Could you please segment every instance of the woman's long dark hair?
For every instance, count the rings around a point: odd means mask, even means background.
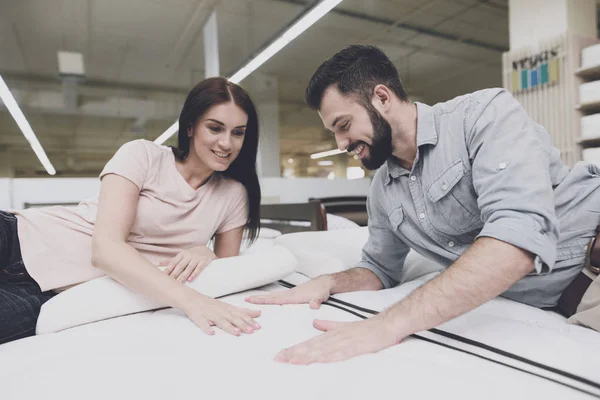
[[[232,101],[248,115],[243,145],[238,156],[222,174],[230,177],[242,183],[247,191],[249,211],[249,216],[245,227],[248,231],[247,238],[251,244],[258,236],[260,225],[260,212],[261,192],[256,169],[256,162],[259,138],[258,125],[258,118],[256,109],[248,94],[239,86],[223,78],[218,77],[207,79],[197,84],[189,93],[182,109],[179,119],[178,148],[173,148],[174,155],[180,160],[184,160],[188,157],[190,149],[190,138],[187,133],[189,128],[194,128],[198,120],[213,106]]]

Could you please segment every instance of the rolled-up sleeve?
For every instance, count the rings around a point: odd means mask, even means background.
[[[396,286],[400,281],[400,276],[405,260],[410,248],[405,243],[400,240],[392,230],[388,216],[378,200],[380,197],[375,192],[378,185],[372,184],[370,192],[367,201],[368,223],[369,235],[368,240],[362,251],[362,259],[357,267],[367,269],[374,273],[380,280],[385,288],[390,288]]]
[[[473,98],[465,122],[466,144],[472,164],[473,185],[478,196],[478,202],[484,226],[478,236],[495,238],[535,254],[535,268],[537,273],[545,272],[553,269],[556,258],[556,249],[559,227],[555,212],[553,191],[550,173],[550,159],[551,145],[549,135],[531,120],[521,106],[507,90],[487,91],[479,97]]]

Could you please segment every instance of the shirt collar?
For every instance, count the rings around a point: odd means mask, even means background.
[[[424,145],[436,145],[438,140],[438,135],[435,122],[434,112],[432,107],[423,103],[415,102],[417,109],[417,147],[419,148]],[[390,183],[391,179],[395,179],[403,175],[408,175],[410,172],[399,164],[395,157],[390,157],[386,162],[388,172],[385,179],[385,185]]]

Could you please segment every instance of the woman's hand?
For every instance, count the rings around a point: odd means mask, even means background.
[[[190,281],[196,278],[201,271],[212,261],[217,258],[213,251],[211,251],[207,246],[200,246],[190,249],[181,251],[174,257],[170,260],[167,260],[160,262],[160,266],[166,266],[164,272],[181,282]]]
[[[199,294],[185,305],[184,312],[204,333],[211,335],[215,334],[212,326],[216,326],[224,331],[233,335],[238,336],[242,333],[252,333],[261,327],[254,319],[260,316],[261,312],[257,310],[252,310],[233,306],[227,303]]]

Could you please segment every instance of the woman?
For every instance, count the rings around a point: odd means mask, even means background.
[[[98,201],[82,202],[78,207],[52,207],[0,213],[0,344],[35,334],[35,328],[41,305],[58,291],[106,274],[140,294],[151,297],[181,310],[206,333],[213,334],[216,326],[232,334],[251,333],[260,327],[254,319],[260,312],[235,307],[203,295],[185,286],[181,282],[194,279],[213,258],[237,256],[245,228],[251,241],[257,238],[259,227],[260,189],[255,167],[258,143],[257,111],[247,93],[238,86],[222,78],[212,78],[199,83],[188,95],[179,118],[178,148],[173,149],[143,140],[136,140],[123,145],[105,167],[100,176],[101,189]],[[214,237],[214,253],[205,246]]]

